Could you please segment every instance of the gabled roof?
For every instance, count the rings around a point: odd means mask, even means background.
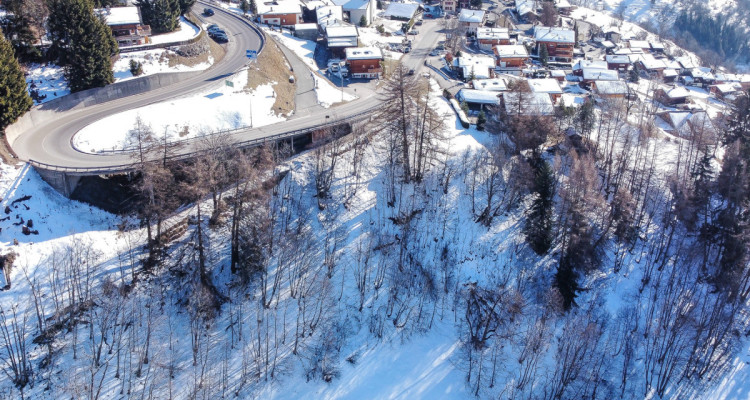
[[[547,42],[568,43],[573,44],[575,41],[575,35],[574,31],[569,29],[548,27],[538,26],[534,26],[534,38],[537,42],[541,41],[543,42]]]
[[[636,48],[643,49],[651,49],[650,43],[644,40],[630,40],[629,43],[629,47],[632,49]]]
[[[692,59],[691,58],[686,56],[681,56],[683,57],[676,57],[675,60],[676,61],[680,64],[683,69],[691,69],[697,67],[698,65],[694,63]]]
[[[499,93],[491,91],[484,90],[466,89],[461,89],[458,94],[459,99],[468,103],[498,105],[500,102]]]
[[[618,64],[623,63],[630,63],[630,58],[626,55],[607,55],[606,54],[605,59],[607,63],[614,63]]]
[[[324,30],[326,26],[335,25],[340,21],[343,21],[343,11],[341,6],[321,6],[316,9],[316,14],[317,22]]]
[[[681,86],[677,86],[668,90],[664,90],[664,93],[668,98],[673,99],[688,97],[690,96],[690,92],[688,90]]]
[[[608,95],[627,94],[629,91],[627,84],[623,81],[601,81],[597,80],[595,83],[596,91],[600,94]]]
[[[644,54],[639,56],[639,60],[646,70],[666,69],[666,64],[661,60],[654,58],[654,56],[649,54]]]
[[[594,81],[606,80],[607,81],[615,81],[619,80],[617,71],[611,70],[593,69],[587,68],[583,68],[583,79],[589,81],[593,80]]]
[[[590,69],[600,69],[604,70],[608,69],[608,65],[606,61],[596,60],[580,60],[573,65],[573,70],[579,70],[587,68]]]
[[[470,55],[465,53],[460,57],[458,57],[453,60],[453,65],[458,68],[462,69],[464,77],[469,77],[473,73],[476,78],[489,78],[489,70],[495,68],[495,61],[493,57],[480,55]]]
[[[344,10],[348,11],[351,10],[366,9],[371,0],[333,0],[333,3],[337,5],[342,6]]]
[[[528,57],[528,53],[526,47],[522,45],[497,45],[493,47],[498,58],[509,58]]]
[[[536,93],[558,94],[562,94],[563,92],[561,88],[557,79],[551,78],[545,78],[543,79],[528,79],[527,81],[532,91]]]
[[[330,39],[335,38],[352,38],[350,37],[358,38],[358,31],[355,25],[348,24],[347,25],[331,26],[326,30],[326,36],[330,43]]]
[[[419,4],[415,3],[403,3],[391,2],[385,11],[384,17],[392,17],[404,19],[408,20],[413,18],[419,7]]]
[[[485,16],[485,12],[481,10],[462,9],[459,14],[459,22],[470,23],[483,23]]]
[[[535,1],[533,0],[516,0],[516,10],[519,15],[522,16],[526,14],[530,14],[537,15]]]
[[[519,99],[519,93],[515,92],[503,92],[504,107],[506,112],[510,114],[516,114],[520,104],[520,113],[524,115],[549,115],[553,114],[554,110],[552,101],[549,95],[545,93],[536,93],[532,92],[522,93]]]

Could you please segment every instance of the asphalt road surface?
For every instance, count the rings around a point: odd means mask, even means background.
[[[237,16],[216,7],[216,15],[206,18],[225,29],[231,38],[226,48],[227,52],[223,59],[203,73],[172,85],[137,95],[121,98],[98,105],[58,113],[59,117],[38,126],[20,135],[12,144],[12,148],[22,159],[59,167],[53,168],[81,174],[87,174],[123,171],[128,170],[133,161],[128,153],[89,154],[78,151],[71,145],[73,136],[82,128],[104,117],[131,109],[145,106],[199,91],[205,87],[244,68],[246,64],[245,49],[259,49],[261,41],[258,35]],[[370,114],[382,101],[376,94],[329,109],[311,106],[304,88],[309,85],[307,80],[308,70],[298,71],[302,63],[292,62],[297,76],[301,78],[302,93],[296,93],[305,97],[305,116],[258,128],[240,130],[227,136],[232,143],[246,143],[253,140],[268,138],[354,116]],[[439,39],[439,24],[433,21],[426,22],[422,33],[415,38],[411,53],[404,55],[402,62],[410,68],[421,71],[426,57]],[[204,144],[197,140],[187,141],[175,151],[179,154],[186,155],[199,151]]]

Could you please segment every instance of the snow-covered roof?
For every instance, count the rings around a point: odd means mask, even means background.
[[[520,110],[521,114],[530,115],[549,115],[553,114],[554,110],[552,101],[549,95],[545,93],[540,93],[528,92],[526,93],[521,93],[520,102]],[[503,94],[504,106],[507,113],[512,114],[518,113],[519,101],[519,92],[504,92]]]
[[[500,102],[499,94],[496,92],[485,90],[465,89],[461,89],[459,92],[457,97],[461,100],[469,103],[498,105]]]
[[[257,6],[257,14],[260,15],[289,14],[301,14],[301,6],[299,2],[295,0],[280,0],[282,1],[264,2],[260,1],[256,2]]]
[[[385,11],[384,17],[393,17],[408,20],[412,19],[419,8],[419,4],[415,3],[403,3],[391,2]]]
[[[573,69],[574,71],[588,68],[589,69],[600,69],[604,70],[608,69],[608,65],[606,61],[596,60],[580,60],[574,64]]]
[[[710,68],[704,67],[697,67],[690,70],[690,73],[693,78],[698,78],[706,80],[711,80],[715,78]]]
[[[534,26],[534,38],[538,43],[539,41],[546,42],[569,43],[575,43],[575,35],[574,31],[569,29],[548,27],[538,26]]]
[[[614,81],[619,80],[617,71],[611,70],[607,70],[588,68],[583,68],[583,79],[589,81],[595,81],[599,80]]]
[[[337,5],[342,6],[344,10],[352,10],[365,9],[371,0],[333,0],[333,3]]]
[[[528,52],[525,46],[521,45],[494,45],[495,53],[498,58],[507,58],[528,57]]]
[[[326,26],[333,25],[337,24],[337,21],[343,21],[343,11],[341,6],[337,6],[324,6],[316,8],[316,14],[317,22],[320,26],[325,28]]]
[[[678,76],[678,72],[674,69],[667,68],[669,69],[665,69],[662,73],[663,77],[676,77]]]
[[[570,8],[572,7],[571,3],[567,0],[554,0],[555,6],[559,9]]]
[[[690,96],[690,92],[682,86],[678,86],[665,91],[664,90],[664,94],[669,98],[674,99],[678,98],[689,97]]]
[[[605,59],[607,63],[617,63],[615,64],[624,63],[630,63],[630,58],[626,55],[607,55],[606,54]]]
[[[478,40],[509,40],[509,30],[506,28],[500,28],[479,27],[477,30],[476,36]]]
[[[740,82],[741,80],[741,76],[737,74],[725,73],[716,73],[715,75],[715,79],[719,81],[726,82]]]
[[[536,15],[536,11],[535,0],[516,0],[516,10],[518,14],[522,16],[529,13]]]
[[[345,51],[347,60],[361,60],[382,59],[383,57],[381,49],[376,47],[356,47],[354,48],[347,48]]]
[[[317,24],[313,23],[304,23],[300,24],[295,24],[294,26],[294,30],[297,31],[315,31],[319,30]]]
[[[741,89],[741,87],[738,88],[734,83],[725,83],[721,84],[713,85],[720,93],[725,94],[729,93],[733,93]]]
[[[305,3],[305,7],[309,10],[313,11],[320,7],[327,6],[329,5],[329,3],[325,1],[317,0],[310,0]]]
[[[601,44],[602,46],[608,49],[612,49],[616,47],[616,46],[613,42],[608,40],[605,40],[601,42]]]
[[[558,94],[562,94],[563,92],[561,88],[557,79],[549,78],[545,78],[543,79],[528,79],[527,81],[532,91],[536,93]]]
[[[675,60],[676,61],[680,64],[683,69],[691,69],[697,67],[698,65],[693,62],[692,58],[685,56],[681,56],[683,57],[676,57]]]
[[[664,50],[665,46],[660,42],[649,42],[651,49],[658,50]]]
[[[472,85],[474,89],[481,90],[498,92],[507,90],[507,81],[503,78],[496,78],[492,79],[477,79],[472,81]]]
[[[627,84],[623,81],[610,81],[596,80],[595,83],[596,91],[600,94],[610,95],[621,94],[628,94],[628,88]]]
[[[104,17],[108,26],[112,26],[130,24],[138,24],[142,23],[139,8],[135,6],[129,6],[127,7],[115,7],[99,9],[95,10],[96,13]]]
[[[481,55],[472,55],[463,53],[461,57],[458,57],[453,60],[453,66],[463,69],[463,77],[469,77],[473,74],[475,78],[482,79],[490,77],[489,70],[495,68],[495,61],[493,57]]]
[[[649,49],[651,48],[650,43],[644,40],[630,40],[629,42],[629,46],[632,50],[637,48],[642,49]]]
[[[483,23],[485,16],[485,12],[481,10],[476,10],[462,9],[459,14],[459,22],[468,23]]]
[[[566,71],[562,70],[551,70],[550,72],[550,76],[555,77],[559,77],[563,78],[567,75]]]
[[[654,58],[654,56],[649,54],[644,54],[639,56],[639,60],[643,65],[645,69],[649,70],[662,69],[666,69],[666,64],[661,60]]]
[[[346,24],[348,25],[331,26],[327,28],[326,32],[326,36],[330,44],[331,39],[338,38],[358,38],[358,31],[355,25]]]

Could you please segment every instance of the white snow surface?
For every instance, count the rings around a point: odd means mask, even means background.
[[[200,34],[200,28],[194,25],[181,16],[180,19],[180,28],[172,32],[164,33],[150,36],[151,42],[148,44],[162,44],[166,43],[179,42],[192,39]]]
[[[74,136],[74,145],[81,151],[94,153],[104,151],[120,150],[132,146],[127,137],[138,116],[151,127],[157,138],[163,138],[165,132],[171,140],[188,139],[211,133],[241,128],[250,126],[250,111],[252,107],[252,126],[257,127],[283,121],[285,117],[276,115],[272,110],[275,99],[275,93],[270,83],[259,86],[248,95],[244,88],[247,82],[247,71],[242,71],[228,79],[217,82],[217,86],[212,89],[184,97],[146,106],[109,116],[85,127]],[[234,87],[228,86],[225,81],[231,81]]]

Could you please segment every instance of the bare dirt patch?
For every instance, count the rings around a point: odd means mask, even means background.
[[[289,64],[280,50],[274,41],[267,37],[264,49],[258,57],[258,61],[250,66],[248,73],[248,82],[245,88],[249,90],[253,90],[262,85],[272,83],[272,87],[276,94],[276,99],[273,108],[274,112],[278,115],[288,115],[294,110],[295,106],[294,102],[296,90],[296,85],[290,82],[290,76],[294,76],[294,72],[290,70]]]
[[[179,65],[184,65],[190,67],[207,62],[211,56],[215,63],[219,62],[224,56],[226,52],[223,46],[208,38],[208,36],[202,33],[203,37],[194,44],[183,46],[177,53],[164,51],[161,55],[162,60],[167,59],[169,67],[173,67]]]

